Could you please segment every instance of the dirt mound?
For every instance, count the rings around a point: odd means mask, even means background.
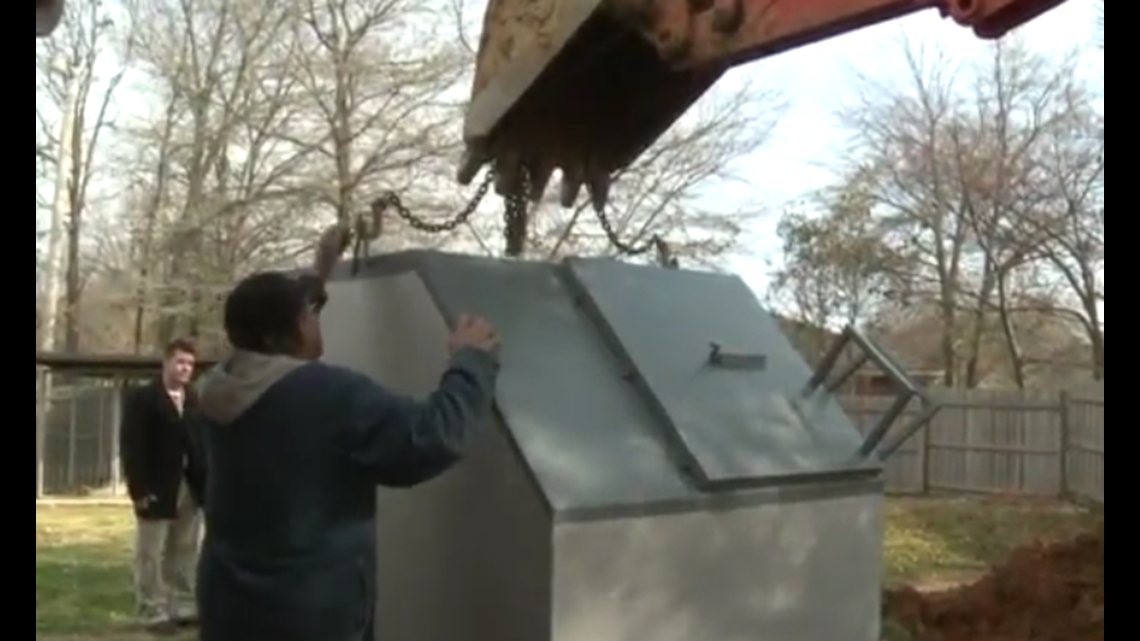
[[[1017,551],[1006,565],[995,569],[978,583],[941,594],[922,594],[910,588],[887,593],[885,604],[888,619],[908,630],[916,641],[1104,641],[1104,527],[1102,521],[1093,533],[1063,544],[1030,546]]]

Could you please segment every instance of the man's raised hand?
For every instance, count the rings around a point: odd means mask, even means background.
[[[493,351],[499,347],[500,340],[496,332],[490,323],[480,317],[465,315],[460,317],[456,328],[449,340],[449,348],[453,353],[468,348],[489,352]]]
[[[316,272],[323,282],[328,280],[340,259],[351,244],[352,234],[350,229],[342,225],[334,225],[323,232],[318,243],[316,258]]]

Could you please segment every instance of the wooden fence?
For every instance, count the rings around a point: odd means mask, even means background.
[[[923,494],[943,492],[1020,495],[1076,499],[1104,504],[1104,406],[1102,385],[1097,388],[1067,393],[974,391],[939,392],[935,396],[942,408],[931,424],[906,443],[887,464],[888,489],[896,493]],[[893,402],[893,398],[851,397],[842,401],[849,414],[866,430],[875,425]],[[900,429],[920,411],[917,407],[907,410],[892,429]]]

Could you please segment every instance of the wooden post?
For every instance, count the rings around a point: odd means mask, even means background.
[[[922,468],[921,492],[923,496],[927,496],[931,494],[932,490],[932,468],[931,461],[934,450],[933,445],[934,441],[932,432],[934,427],[934,422],[933,420],[920,431],[921,437],[921,451],[920,456]]]
[[[123,406],[124,396],[127,390],[121,379],[113,379],[112,384],[113,393],[111,400],[111,425],[112,437],[111,441],[110,474],[112,481],[112,496],[120,497],[123,485],[120,444],[120,432],[123,414]]]
[[[1060,498],[1065,499],[1071,498],[1072,492],[1070,477],[1070,459],[1072,444],[1072,429],[1071,420],[1072,398],[1068,391],[1060,393],[1059,406],[1060,417],[1059,452],[1059,490]]]

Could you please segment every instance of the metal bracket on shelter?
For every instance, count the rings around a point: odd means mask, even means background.
[[[856,328],[848,327],[834,344],[821,362],[804,390],[804,397],[812,396],[823,388],[829,393],[836,393],[859,372],[869,365],[873,365],[886,375],[897,393],[894,402],[888,410],[868,433],[858,453],[859,457],[865,459],[876,455],[881,459],[885,459],[897,452],[909,439],[932,420],[940,408],[917,382],[885,350]],[[898,429],[891,430],[915,400],[920,402],[921,412]],[[859,355],[837,372],[841,357],[854,347]],[[897,432],[893,439],[887,440],[887,436],[893,431]]]

